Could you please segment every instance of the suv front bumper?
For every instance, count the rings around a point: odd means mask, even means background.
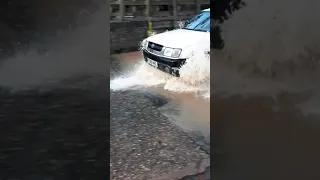
[[[149,58],[150,59],[157,62],[158,65],[157,68],[158,69],[162,71],[172,75],[178,77],[180,76],[179,71],[180,67],[185,63],[186,59],[172,59],[164,57],[158,56],[149,52],[145,50],[142,50],[144,59],[147,63]]]

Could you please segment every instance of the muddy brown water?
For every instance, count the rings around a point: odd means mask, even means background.
[[[318,179],[320,175],[318,163],[320,159],[320,145],[318,139],[320,136],[320,116],[315,114],[311,115],[304,115],[298,107],[296,106],[306,101],[310,100],[310,93],[301,93],[297,94],[281,93],[276,96],[277,102],[274,97],[262,96],[251,97],[245,98],[241,96],[234,96],[227,98],[222,98],[219,96],[213,96],[212,103],[211,121],[212,125],[211,133],[213,138],[211,143],[222,148],[222,159],[214,166],[219,168],[222,175],[223,179],[247,179],[264,180],[305,179]]]
[[[142,90],[151,92],[168,100],[168,102],[165,106],[160,108],[163,114],[176,124],[187,131],[195,131],[200,132],[206,137],[210,135],[210,100],[199,98],[192,94],[188,93],[180,93],[170,92],[162,88],[164,87],[149,87]],[[121,54],[113,55],[116,59],[120,60],[120,66],[123,72],[130,71],[137,64],[142,60],[142,54],[139,52],[132,52],[130,53],[125,53]]]

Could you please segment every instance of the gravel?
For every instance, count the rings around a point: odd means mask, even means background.
[[[110,114],[111,112],[110,132],[110,156],[111,162],[110,169],[111,175],[110,179],[133,179],[146,180],[161,179],[165,180],[174,179],[179,179],[185,176],[200,173],[209,165],[209,155],[205,152],[195,143],[190,138],[184,131],[177,126],[173,124],[164,116],[160,112],[154,104],[143,93],[136,91],[122,91],[120,92],[111,92],[110,99],[111,105]]]

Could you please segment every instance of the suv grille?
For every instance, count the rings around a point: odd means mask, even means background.
[[[161,51],[163,47],[164,46],[151,42],[149,42],[148,45],[148,49],[152,51],[150,52],[157,51]]]

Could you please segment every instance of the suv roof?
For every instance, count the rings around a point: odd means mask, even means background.
[[[204,11],[210,11],[210,8],[206,9],[202,10]]]

